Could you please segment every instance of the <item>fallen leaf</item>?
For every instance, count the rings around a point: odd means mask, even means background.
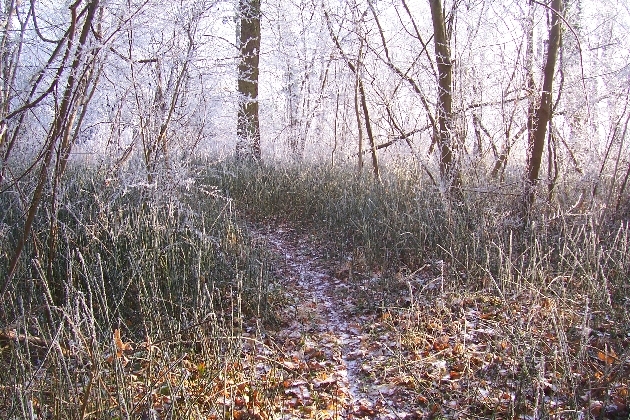
[[[321,380],[319,379],[314,379],[313,382],[313,386],[316,388],[321,388],[325,389],[328,388],[337,383],[337,380],[333,377],[331,376]]]
[[[113,335],[113,339],[116,347],[116,351],[117,357],[121,357],[125,351],[129,351],[133,350],[133,348],[130,342],[124,343],[121,338],[120,331],[120,329],[115,329]]]
[[[113,334],[113,338],[116,349],[116,354],[119,358],[123,353],[124,347],[120,334],[120,330],[119,329],[115,329]]]
[[[443,336],[434,341],[433,345],[433,349],[437,351],[440,351],[445,349],[449,347],[449,337],[447,336]]]
[[[615,353],[613,349],[608,349],[605,351],[598,351],[597,356],[598,359],[608,365],[610,365],[618,360],[617,354]]]
[[[358,405],[356,406],[351,414],[361,417],[368,416],[373,416],[377,413],[376,412],[373,408],[371,403],[364,399],[362,399],[358,401]]]
[[[287,369],[291,370],[295,370],[299,367],[298,364],[294,363],[295,362],[287,361],[286,360],[281,362],[281,365]]]
[[[463,344],[458,342],[459,343],[456,343],[453,349],[453,354],[458,355],[464,354],[465,348]]]
[[[596,401],[592,402],[589,408],[589,412],[593,417],[598,418],[599,418],[603,407],[603,404],[599,401]]]
[[[459,379],[460,379],[462,375],[461,372],[455,371],[450,371],[449,373],[450,379],[454,380]]]

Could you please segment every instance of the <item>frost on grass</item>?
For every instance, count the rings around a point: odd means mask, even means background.
[[[514,418],[586,418],[590,417],[623,418],[628,415],[628,379],[630,375],[629,336],[605,315],[589,312],[588,299],[573,296],[570,300],[531,289],[507,297],[489,290],[474,292],[445,290],[442,284],[444,271],[436,264],[429,264],[411,276],[396,275],[387,280],[400,296],[398,303],[386,307],[359,301],[360,289],[374,287],[382,274],[353,272],[353,268],[343,264],[335,270],[305,238],[287,228],[265,233],[270,245],[282,258],[277,270],[290,291],[290,303],[282,316],[282,328],[266,334],[269,345],[257,349],[264,372],[281,371],[274,418],[468,418],[475,417]]]

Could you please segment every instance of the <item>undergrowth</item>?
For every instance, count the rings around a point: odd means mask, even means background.
[[[261,223],[275,224],[289,222],[317,235],[339,265],[338,273],[354,285],[358,306],[387,315],[375,325],[385,325],[386,337],[397,336],[403,346],[374,369],[378,381],[392,380],[402,382],[417,399],[426,418],[474,416],[501,418],[624,418],[628,413],[628,378],[630,371],[630,227],[627,220],[610,212],[607,203],[598,196],[586,200],[577,193],[591,189],[577,182],[558,185],[551,200],[539,199],[525,218],[521,184],[484,180],[480,189],[466,179],[456,198],[448,198],[416,168],[401,168],[384,173],[382,183],[375,182],[369,174],[358,175],[355,169],[324,166],[261,165],[254,167],[213,167],[208,172],[208,179],[230,195],[239,207]],[[373,347],[379,347],[379,333],[375,335]]]
[[[246,231],[237,224],[231,201],[211,186],[195,184],[192,180],[179,184],[169,181],[167,188],[106,178],[105,174],[87,166],[70,169],[55,199],[49,196],[39,211],[16,274],[0,304],[0,418],[199,418],[210,415],[229,415],[229,408],[217,402],[217,397],[245,372],[232,368],[242,362],[242,330],[274,317],[270,309],[277,294],[269,271],[269,257],[262,247],[253,245]],[[0,282],[7,278],[6,269],[22,230],[23,195],[29,188],[29,178],[0,194]]]
[[[460,194],[449,199],[416,167],[384,171],[382,184],[350,168],[309,165],[242,165],[228,162],[203,166],[202,175],[180,182],[168,178],[149,184],[109,178],[94,168],[72,167],[57,194],[44,200],[16,273],[0,303],[0,417],[11,418],[232,418],[245,413],[259,419],[284,415],[274,402],[286,394],[285,384],[272,373],[259,372],[258,346],[277,346],[264,332],[285,303],[278,285],[272,279],[276,260],[247,231],[248,222],[299,226],[330,259],[332,274],[348,284],[351,305],[373,317],[374,322],[362,326],[367,348],[379,350],[377,360],[362,360],[373,380],[395,384],[423,418],[622,418],[628,405],[630,318],[630,230],[627,221],[608,212],[604,201],[577,199],[583,184],[559,185],[551,201],[539,200],[525,219],[518,181],[507,185],[483,179],[480,189],[464,178]],[[32,180],[27,177],[0,193],[0,282],[7,278],[6,270],[20,236]]]
[[[623,304],[630,288],[627,275],[630,271],[630,231],[627,220],[613,220],[596,201],[567,210],[578,198],[576,191],[584,189],[565,184],[552,204],[541,201],[534,206],[528,219],[523,218],[521,187],[518,183],[493,187],[489,180],[484,188],[463,188],[457,200],[448,199],[416,168],[401,168],[384,174],[382,183],[374,182],[370,174],[358,175],[353,168],[332,168],[328,166],[244,166],[231,165],[210,169],[208,178],[212,184],[218,185],[236,201],[238,207],[259,220],[275,219],[296,222],[308,227],[333,246],[338,257],[348,257],[364,269],[381,272],[414,271],[428,262],[444,262],[450,281],[464,288],[492,287],[500,294],[515,292],[531,287],[542,288],[559,295],[585,292],[598,302]]]

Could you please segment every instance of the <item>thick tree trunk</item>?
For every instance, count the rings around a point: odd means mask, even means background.
[[[525,62],[526,80],[526,88],[529,96],[528,103],[528,113],[527,124],[528,140],[530,143],[534,135],[536,123],[537,95],[535,95],[536,87],[533,70],[534,56],[534,5],[530,0],[529,5],[529,14],[527,20],[527,38]]]
[[[237,140],[236,153],[239,160],[251,159],[257,161],[261,159],[261,153],[259,123],[258,84],[261,34],[260,29],[260,19],[261,5],[260,0],[239,0],[240,28],[239,42],[240,50],[240,62],[238,68],[238,83],[239,103],[237,129]]]
[[[449,187],[456,181],[457,175],[454,166],[452,137],[453,139],[452,112],[452,63],[450,53],[450,43],[447,36],[445,20],[441,0],[429,0],[431,10],[434,34],[435,53],[438,71],[438,98],[437,109],[439,130],[438,137],[440,149],[440,169],[442,177]]]
[[[544,66],[543,85],[541,95],[540,104],[534,115],[531,123],[532,127],[529,138],[528,147],[527,177],[528,185],[530,190],[527,195],[529,202],[533,201],[534,196],[533,192],[533,188],[538,181],[547,128],[552,115],[552,98],[553,82],[561,35],[561,21],[560,17],[563,7],[562,0],[553,0],[551,4],[552,20],[549,37],[546,61]]]

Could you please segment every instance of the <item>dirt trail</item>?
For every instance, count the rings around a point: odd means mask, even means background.
[[[299,377],[284,381],[284,391],[283,412],[278,414],[281,419],[300,418],[343,419],[367,418],[382,419],[407,419],[420,418],[415,414],[396,407],[395,396],[400,390],[386,384],[375,383],[364,358],[384,353],[382,349],[370,349],[366,334],[376,315],[361,314],[355,307],[347,278],[337,276],[331,265],[306,237],[299,235],[289,228],[277,228],[260,233],[269,245],[270,249],[284,260],[276,269],[283,279],[292,299],[289,311],[285,314],[286,325],[272,337],[287,358],[283,366],[302,372]]]
[[[288,304],[280,315],[282,326],[272,331],[264,331],[264,346],[256,347],[257,368],[267,375],[262,386],[268,386],[270,373],[277,385],[269,403],[274,412],[256,418],[273,419],[368,419],[497,418],[537,418],[549,408],[565,419],[564,413],[578,413],[582,416],[605,414],[606,418],[628,418],[627,336],[613,335],[609,324],[599,326],[596,333],[586,337],[574,334],[572,342],[559,326],[580,325],[580,304],[552,296],[540,297],[537,289],[499,297],[490,290],[471,291],[443,290],[449,275],[443,263],[428,264],[413,273],[389,277],[386,285],[398,293],[384,311],[366,307],[366,298],[378,295],[379,276],[354,273],[328,260],[312,238],[283,225],[256,231],[268,248],[280,258],[275,270],[287,292]],[[594,390],[592,385],[616,362],[620,375],[613,382]],[[577,372],[589,379],[569,386],[557,369]],[[550,364],[526,364],[533,352],[538,352]],[[589,356],[573,364],[573,357],[582,351]],[[534,379],[527,379],[522,372],[534,372]]]

